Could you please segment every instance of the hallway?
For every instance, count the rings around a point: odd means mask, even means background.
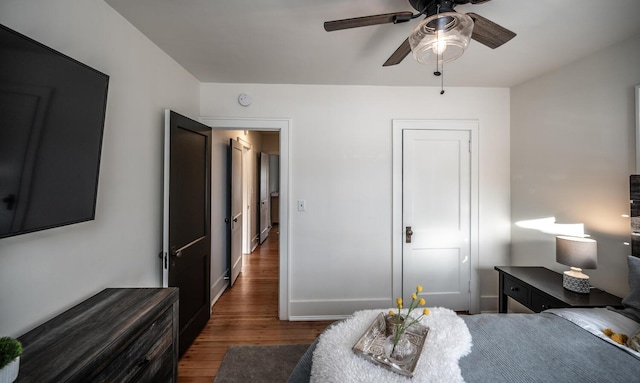
[[[227,289],[215,304],[209,321],[201,333],[179,361],[179,383],[212,383],[229,345],[264,345],[287,344],[309,344],[333,321],[291,322],[278,320],[278,264],[279,227],[277,225],[272,228],[268,237],[252,254],[245,256],[246,263],[243,271],[231,289]]]

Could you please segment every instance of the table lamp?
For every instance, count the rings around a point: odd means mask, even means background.
[[[589,278],[586,274],[582,273],[582,269],[597,269],[597,242],[589,238],[564,236],[556,236],[556,262],[569,266],[572,270],[563,272],[563,287],[568,290],[579,293],[589,293],[590,289]]]

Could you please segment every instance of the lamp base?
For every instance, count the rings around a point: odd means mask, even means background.
[[[586,294],[590,293],[590,288],[589,277],[582,273],[580,269],[574,268],[572,266],[571,271],[565,271],[563,275],[563,287],[568,290],[578,293]]]

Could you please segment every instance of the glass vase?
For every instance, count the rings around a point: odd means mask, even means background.
[[[398,336],[397,343],[395,334],[388,336],[385,340],[383,347],[385,355],[390,361],[400,366],[410,363],[415,357],[417,353],[417,347],[412,343],[410,341],[406,333],[403,333]]]

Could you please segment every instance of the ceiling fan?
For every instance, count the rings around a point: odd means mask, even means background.
[[[424,15],[425,19],[390,57],[382,66],[389,66],[398,64],[413,50],[417,60],[421,62],[418,44],[420,39],[424,38],[425,33],[432,33],[435,40],[439,32],[451,31],[458,33],[455,29],[466,28],[467,32],[471,34],[471,38],[493,49],[497,48],[515,37],[515,33],[475,13],[460,14],[454,11],[454,7],[461,4],[481,4],[491,0],[409,0],[410,5],[419,13],[406,11],[353,18],[330,21],[324,22],[324,27],[327,32],[352,28],[389,23],[398,24],[407,22]],[[452,53],[448,58],[443,60],[446,44],[442,47],[435,41],[429,47],[429,54],[433,53],[438,61],[450,61],[460,56],[468,43],[468,36],[463,47],[459,47],[458,52]],[[423,46],[423,56],[426,51]]]

